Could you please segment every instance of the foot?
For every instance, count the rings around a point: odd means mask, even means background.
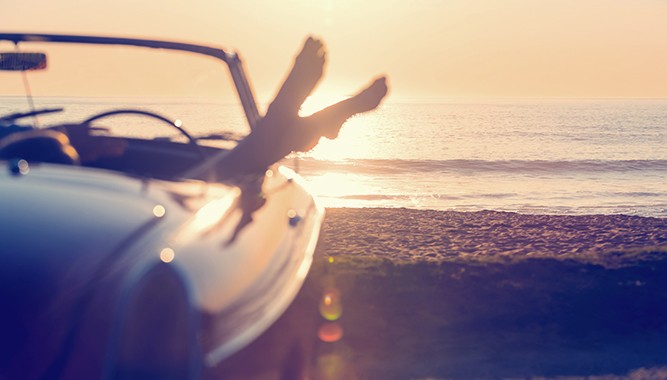
[[[310,94],[323,75],[324,67],[326,60],[326,50],[323,43],[319,40],[312,37],[308,37],[301,51],[295,60],[294,66],[292,70],[295,76],[298,76],[301,82],[301,86],[303,100]]]
[[[332,117],[326,122],[320,124],[322,129],[322,135],[329,139],[333,139],[337,137],[343,124],[351,117],[357,114],[370,111],[378,107],[383,98],[385,97],[388,91],[388,87],[386,81],[386,77],[382,77],[377,79],[369,86],[354,96],[324,110],[321,112],[326,112],[331,110]]]
[[[285,115],[296,116],[302,104],[315,87],[323,75],[324,67],[326,60],[326,52],[323,43],[319,40],[309,37],[304,44],[303,48],[296,58],[292,69],[275,98],[270,107],[270,112],[277,112]]]
[[[353,107],[356,107],[355,113],[360,113],[369,111],[377,108],[382,100],[386,95],[388,91],[388,87],[386,81],[386,77],[382,77],[377,79],[368,87],[356,95],[352,97],[353,101]]]

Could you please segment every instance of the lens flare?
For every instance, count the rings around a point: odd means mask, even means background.
[[[168,263],[172,262],[175,257],[175,253],[173,249],[169,248],[164,248],[160,253],[160,258],[163,262]]]
[[[344,360],[341,356],[335,353],[330,353],[319,356],[317,362],[318,379],[328,380],[333,379],[344,379],[343,375],[345,367]]]
[[[334,321],[338,320],[341,316],[343,311],[342,304],[340,297],[340,292],[336,289],[327,289],[324,293],[320,301],[319,308],[320,313],[323,318],[329,321]]]
[[[163,217],[166,213],[166,210],[164,206],[157,204],[153,209],[153,213],[155,217],[159,218]]]
[[[320,340],[326,343],[333,343],[338,341],[343,338],[343,329],[339,323],[333,322],[329,322],[322,324],[318,330],[318,336]]]
[[[18,170],[21,175],[26,175],[29,173],[30,169],[29,163],[26,160],[20,159],[17,164]]]

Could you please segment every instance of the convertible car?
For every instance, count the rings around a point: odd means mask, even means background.
[[[0,379],[185,378],[219,378],[222,369],[239,351],[247,349],[280,317],[294,299],[309,271],[324,212],[294,171],[275,165],[241,175],[223,159],[261,118],[239,56],[220,48],[175,42],[122,38],[34,34],[0,34],[0,311]]]

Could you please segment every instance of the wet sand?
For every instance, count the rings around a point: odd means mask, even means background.
[[[314,265],[299,301],[318,302],[329,288],[340,293],[341,317],[335,321],[345,334],[336,343],[316,343],[312,361],[319,378],[364,379],[457,378],[510,378],[599,376],[603,378],[667,378],[667,223],[667,219],[620,216],[553,216],[490,212],[454,212],[399,209],[328,209]],[[321,316],[314,326],[327,322]]]

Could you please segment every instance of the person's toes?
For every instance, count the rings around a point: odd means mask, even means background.
[[[362,112],[369,111],[376,108],[384,97],[385,97],[388,91],[388,87],[386,77],[381,77],[377,79],[368,87],[355,96],[356,112]]]
[[[303,47],[298,56],[307,56],[311,57],[315,56],[316,57],[322,55],[324,52],[324,45],[321,40],[313,38],[311,35],[305,42]]]

